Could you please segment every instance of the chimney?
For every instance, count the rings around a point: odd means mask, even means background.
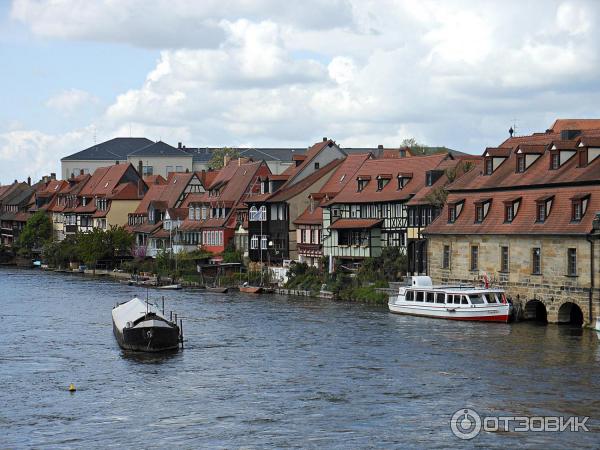
[[[139,176],[143,176],[143,164],[142,160],[139,160],[138,163],[138,170]]]
[[[51,173],[50,176],[51,180],[56,180],[56,173]]]
[[[117,159],[115,162],[115,165],[119,165],[119,161]]]
[[[178,142],[178,149],[181,149],[182,147],[182,142]]]
[[[80,171],[79,175],[84,175],[84,170],[82,169],[80,169]]]
[[[325,142],[329,139],[327,137],[323,137],[323,142]]]
[[[509,132],[511,139],[513,136],[514,131],[512,127],[510,127]]]
[[[30,185],[31,185],[31,177],[28,177],[27,180],[27,184]],[[16,180],[15,181],[16,183]]]
[[[381,144],[378,144],[378,148],[377,146],[378,149],[382,149],[385,147]]]

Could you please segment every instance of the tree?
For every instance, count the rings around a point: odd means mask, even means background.
[[[236,149],[224,147],[224,148],[217,149],[213,151],[211,159],[209,160],[208,167],[211,169],[216,170],[221,168],[225,165],[224,163],[225,157],[229,157],[229,159],[235,159],[240,157],[239,151]]]
[[[42,211],[38,211],[30,217],[21,232],[17,240],[18,251],[22,256],[31,257],[34,249],[41,249],[47,241],[49,241],[52,237],[52,223],[49,217]]]
[[[66,267],[71,262],[80,260],[78,254],[79,252],[77,240],[75,236],[67,236],[63,241],[48,241],[44,246],[42,253],[44,258],[49,265],[60,268]]]
[[[129,256],[134,242],[134,236],[121,226],[111,226],[111,228],[105,232],[106,234],[106,242],[108,253],[110,253],[110,258],[114,266],[115,259],[120,256]]]
[[[445,186],[437,186],[430,191],[425,197],[428,203],[437,208],[442,208],[446,201],[448,195],[448,191],[446,190]]]
[[[402,140],[400,146],[401,148],[405,147],[409,148],[414,155],[424,155],[428,153],[428,147],[424,145],[417,142],[415,138],[406,138]]]
[[[106,237],[106,232],[97,228],[87,233],[78,234],[77,245],[81,258],[85,264],[91,266],[94,272],[98,261],[110,256],[110,251]]]

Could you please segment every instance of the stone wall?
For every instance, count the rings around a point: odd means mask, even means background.
[[[483,283],[483,273],[487,273],[493,285],[502,286],[519,311],[524,311],[528,302],[535,300],[542,302],[546,308],[548,321],[555,323],[565,321],[569,305],[562,306],[570,302],[577,304],[583,313],[584,324],[589,324],[590,267],[591,247],[585,237],[559,236],[461,235],[450,235],[446,236],[429,236],[428,251],[428,272],[435,283]],[[600,267],[599,254],[600,241],[596,241],[594,252],[595,289],[593,295],[592,313],[594,322],[600,310],[600,280],[598,275]],[[575,248],[577,252],[577,276],[568,275],[567,253],[569,248]],[[537,247],[541,249],[541,275],[532,274],[532,250]],[[501,270],[501,246],[509,247],[509,270],[505,274]],[[478,246],[478,270],[471,271],[471,246]],[[444,245],[450,245],[450,269],[443,269]]]

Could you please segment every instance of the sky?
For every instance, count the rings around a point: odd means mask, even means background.
[[[486,147],[499,145],[515,125],[517,135],[546,130],[556,118],[598,118],[600,101],[600,27],[600,1],[509,1],[347,0],[284,2],[277,0],[0,0],[0,184],[60,171],[60,158],[116,136],[140,136],[186,146],[285,146],[306,147],[326,136],[347,147],[399,146],[403,139],[412,137],[425,144],[481,154]]]

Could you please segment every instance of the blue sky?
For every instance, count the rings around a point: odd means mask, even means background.
[[[17,0],[0,2],[0,81],[2,89],[0,108],[0,183],[58,171],[60,158],[100,141],[131,134],[174,144],[180,141],[190,146],[307,146],[327,135],[343,146],[398,146],[404,138],[415,137],[419,142],[475,153],[503,142],[516,118],[518,135],[545,130],[557,118],[598,117],[600,62],[600,4],[590,0],[454,1],[406,0],[309,0],[299,3],[270,0],[205,0],[201,2],[186,0]]]

